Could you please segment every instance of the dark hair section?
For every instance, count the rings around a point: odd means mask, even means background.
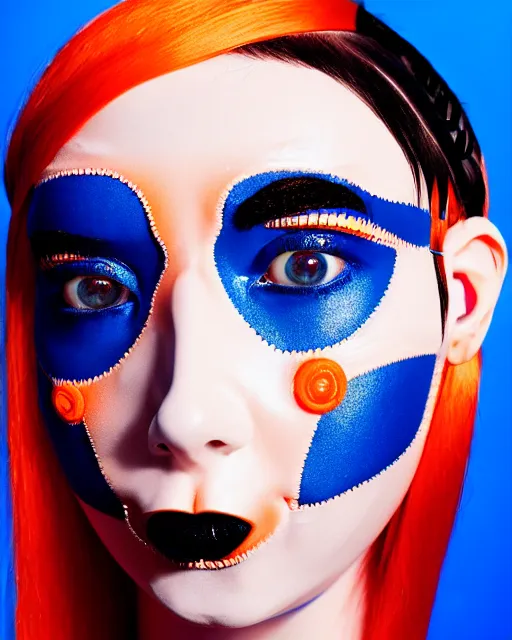
[[[275,59],[316,69],[341,82],[362,99],[385,124],[402,149],[413,171],[417,189],[421,194],[421,176],[425,180],[430,201],[435,181],[439,191],[439,209],[442,216],[446,206],[449,181],[467,217],[483,214],[486,190],[481,164],[481,152],[473,130],[459,101],[433,67],[416,49],[383,23],[359,5],[357,15],[356,32],[325,32],[285,37],[239,47],[235,52],[261,59]]]
[[[417,50],[381,21],[359,6],[357,15],[356,32],[324,32],[284,37],[240,47],[234,51],[257,59],[274,59],[318,70],[349,87],[384,123],[404,152],[412,171],[419,197],[424,179],[430,203],[435,183],[438,189],[440,218],[444,220],[450,182],[466,217],[483,215],[486,198],[486,190],[480,147],[462,105],[443,79]],[[445,277],[440,259],[435,256],[434,261],[439,288],[442,324],[444,328],[448,303]]]

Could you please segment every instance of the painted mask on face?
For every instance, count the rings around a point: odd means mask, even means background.
[[[138,584],[179,615],[198,622],[213,620],[236,626],[254,624],[307,602],[332,585],[367,549],[400,504],[415,471],[427,433],[443,359],[441,309],[430,239],[431,225],[427,202],[418,198],[413,174],[400,147],[381,120],[350,90],[319,72],[274,61],[256,61],[240,56],[223,56],[137,86],[101,110],[58,154],[34,192],[27,226],[37,263],[36,344],[40,370],[40,400],[48,430],[64,470],[90,520],[114,556]]]

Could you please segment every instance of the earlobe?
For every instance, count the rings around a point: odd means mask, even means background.
[[[443,246],[444,262],[449,301],[445,335],[447,343],[447,359],[452,365],[461,364],[470,360],[480,349],[490,324],[506,272],[508,259],[506,245],[501,235],[494,225],[486,218],[474,217],[457,223],[448,230]]]

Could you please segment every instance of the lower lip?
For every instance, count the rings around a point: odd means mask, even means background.
[[[257,523],[247,540],[236,550],[226,558],[214,561],[202,560],[195,562],[175,563],[179,568],[189,570],[218,570],[227,569],[240,564],[247,560],[262,546],[280,530],[287,520],[286,515],[293,510],[292,503],[289,499],[285,499],[271,506],[267,506],[253,522]]]
[[[213,561],[203,560],[197,562],[179,563],[175,563],[180,569],[195,570],[220,570],[229,568],[240,564],[249,559],[251,555],[274,535],[274,531],[255,544],[255,545],[244,551],[226,559]]]

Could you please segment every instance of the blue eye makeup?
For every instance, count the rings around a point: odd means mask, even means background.
[[[44,266],[40,279],[40,294],[52,307],[56,313],[83,311],[99,311],[130,302],[140,303],[141,294],[137,279],[133,271],[126,266],[108,259],[80,257],[75,260],[69,258],[61,262],[55,258],[48,258],[43,261]]]
[[[28,230],[36,260],[40,263],[36,284],[36,348],[40,364],[47,375],[55,379],[84,381],[100,375],[111,369],[125,354],[138,338],[149,316],[153,297],[165,266],[165,253],[153,230],[147,204],[140,193],[120,179],[109,175],[93,174],[89,175],[61,175],[39,185],[35,190],[28,216]]]
[[[429,216],[427,212],[409,206],[386,202],[325,175],[282,172],[272,172],[251,177],[235,185],[227,196],[223,210],[223,224],[213,249],[219,275],[229,297],[238,311],[266,342],[284,351],[304,351],[331,346],[347,338],[363,325],[377,307],[389,284],[395,267],[396,249],[389,240],[392,235],[390,228],[401,233],[396,242],[409,243],[413,241],[429,246]],[[305,228],[312,211],[320,212],[320,220],[341,219],[361,228],[377,229],[377,219],[384,223],[382,235],[388,242],[377,242],[335,226],[312,229]],[[283,228],[283,220],[290,215],[290,226]],[[279,225],[269,226],[269,220],[279,221]]]
[[[223,224],[215,244],[214,253],[219,275],[229,297],[238,311],[265,341],[283,351],[304,351],[331,346],[347,338],[366,322],[381,300],[392,277],[396,256],[394,242],[429,246],[430,218],[428,212],[411,206],[384,201],[332,176],[299,172],[269,172],[250,177],[236,184],[228,194],[223,206]],[[376,233],[380,233],[381,242],[369,241]]]

